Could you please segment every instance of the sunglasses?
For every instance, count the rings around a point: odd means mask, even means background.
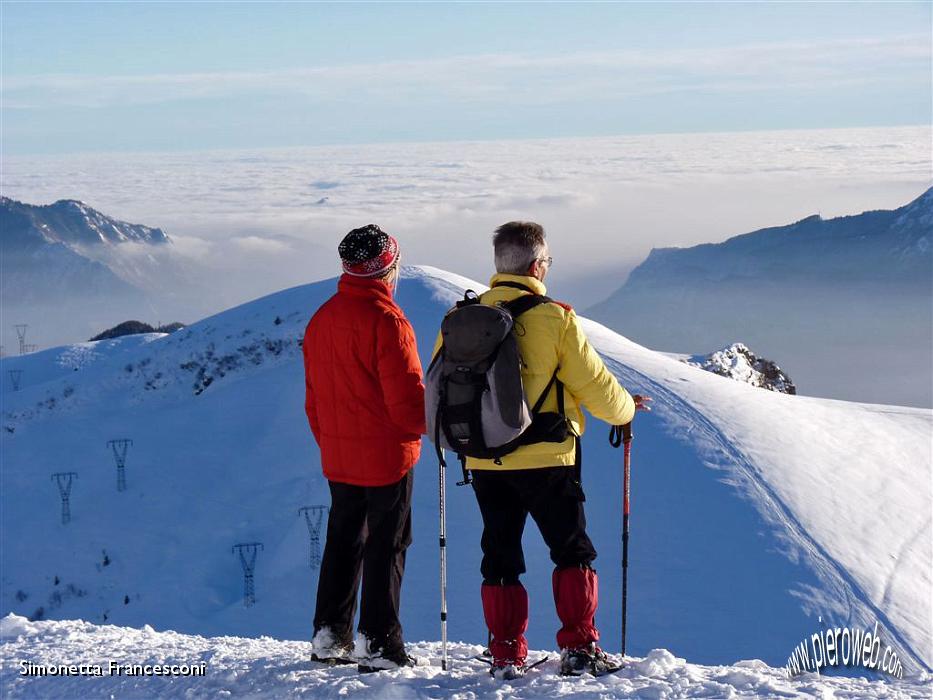
[[[546,264],[548,268],[552,265],[553,259],[551,256],[550,256],[543,258],[539,258],[538,261],[539,262]]]

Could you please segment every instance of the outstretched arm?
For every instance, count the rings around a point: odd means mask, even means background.
[[[570,393],[596,417],[612,425],[621,425],[630,422],[634,417],[636,406],[634,399],[619,383],[615,377],[606,367],[600,356],[594,350],[583,332],[575,313],[570,310],[561,340],[558,378],[564,383]]]

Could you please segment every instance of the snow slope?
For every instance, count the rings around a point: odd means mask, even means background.
[[[751,659],[730,665],[700,666],[658,648],[643,657],[631,659],[619,674],[601,678],[564,679],[556,674],[556,656],[519,681],[503,683],[489,678],[485,664],[473,658],[483,647],[455,642],[450,649],[451,666],[447,673],[440,668],[440,643],[416,643],[411,650],[425,663],[415,668],[364,675],[357,674],[355,667],[328,668],[308,661],[311,644],[270,638],[204,637],[157,631],[148,626],[138,629],[94,625],[83,621],[31,622],[11,614],[0,621],[0,687],[8,698],[91,697],[145,698],[162,697],[339,698],[448,698],[452,700],[473,700],[478,697],[597,699],[634,696],[644,698],[702,697],[731,698],[741,697],[928,698],[931,688],[929,675],[906,680],[822,677],[807,673],[790,681],[783,671]],[[82,663],[110,670],[109,663],[128,664],[206,665],[204,676],[132,676],[126,675],[21,677],[21,661],[44,665]],[[533,658],[540,658],[544,652],[532,652]]]
[[[2,384],[0,612],[200,634],[309,638],[317,571],[308,566],[309,535],[298,508],[330,502],[303,410],[303,378],[299,344],[308,317],[336,288],[330,280],[283,291],[210,317],[169,336],[135,336],[59,348],[0,361]],[[931,411],[809,398],[767,392],[716,376],[635,344],[600,325],[584,321],[589,337],[628,389],[655,396],[655,413],[637,418],[634,454],[628,650],[639,657],[662,647],[695,663],[726,664],[753,657],[780,667],[797,643],[823,626],[879,624],[883,641],[897,649],[908,675],[931,667]],[[592,421],[584,438],[584,483],[592,537],[600,553],[601,601],[597,620],[607,649],[617,651],[620,625],[620,453],[608,446],[606,426]],[[403,620],[408,640],[437,640],[437,470],[429,443],[416,470],[413,543],[403,593]],[[456,487],[453,469],[448,475],[450,637],[476,644],[486,640],[479,595],[479,518],[472,494]],[[442,313],[466,286],[479,290],[484,286],[434,268],[408,268],[398,296],[418,335],[425,365]],[[537,530],[530,526],[525,537],[532,619],[529,634],[532,647],[552,649],[557,622],[550,594],[550,562]],[[232,545],[262,541],[255,569],[256,605],[243,606],[243,575]],[[127,459],[127,491],[117,493],[115,464],[105,442],[124,437],[134,440]],[[72,521],[60,524],[60,499],[50,473],[78,471],[70,498]],[[22,371],[20,392],[11,392],[8,370]]]

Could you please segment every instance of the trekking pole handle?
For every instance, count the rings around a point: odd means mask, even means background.
[[[609,437],[609,441],[612,446],[617,448],[624,443],[628,444],[633,440],[632,426],[632,421],[624,425],[617,425],[611,426]]]
[[[612,447],[617,448],[621,445],[621,426],[614,425],[610,427],[609,442]]]

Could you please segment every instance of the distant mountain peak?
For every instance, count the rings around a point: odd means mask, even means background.
[[[929,286],[930,253],[933,248],[933,187],[909,203],[896,209],[866,211],[861,214],[824,219],[816,213],[788,225],[766,228],[734,236],[722,242],[701,244],[686,248],[654,248],[645,261],[631,272],[625,286],[627,294],[637,285],[693,287],[719,283],[725,280],[770,283],[792,280],[794,284],[827,282],[850,285],[856,280],[870,279],[891,286]]]
[[[815,223],[823,221],[823,220],[820,214],[814,214],[803,218],[795,222],[791,226],[795,226]]]
[[[4,223],[4,228],[16,227],[18,236],[24,238],[40,238],[49,243],[57,242],[70,246],[98,246],[102,244],[119,244],[129,242],[156,245],[171,244],[171,240],[161,229],[126,222],[107,216],[81,200],[71,199],[60,199],[49,205],[32,205],[3,196],[0,200],[0,216]]]
[[[5,302],[22,309],[35,307],[37,315],[45,315],[36,304],[67,317],[62,305],[73,308],[79,317],[84,306],[92,307],[100,301],[109,312],[119,307],[121,316],[137,314],[140,305],[151,306],[154,294],[165,294],[164,290],[177,290],[184,279],[184,273],[171,240],[161,229],[125,222],[106,215],[78,199],[61,199],[46,205],[33,205],[3,196],[0,200],[0,256],[3,262],[3,273],[0,277],[0,288]],[[92,329],[82,326],[81,335],[85,336]],[[110,316],[107,321],[118,320]]]
[[[721,241],[684,248],[655,249],[608,299],[583,312],[644,345],[690,355],[702,348],[720,348],[738,338],[779,358],[808,393],[846,399],[930,407],[931,403],[930,319],[933,287],[933,189],[929,188],[901,207],[830,218],[809,217],[790,225],[765,228]]]

